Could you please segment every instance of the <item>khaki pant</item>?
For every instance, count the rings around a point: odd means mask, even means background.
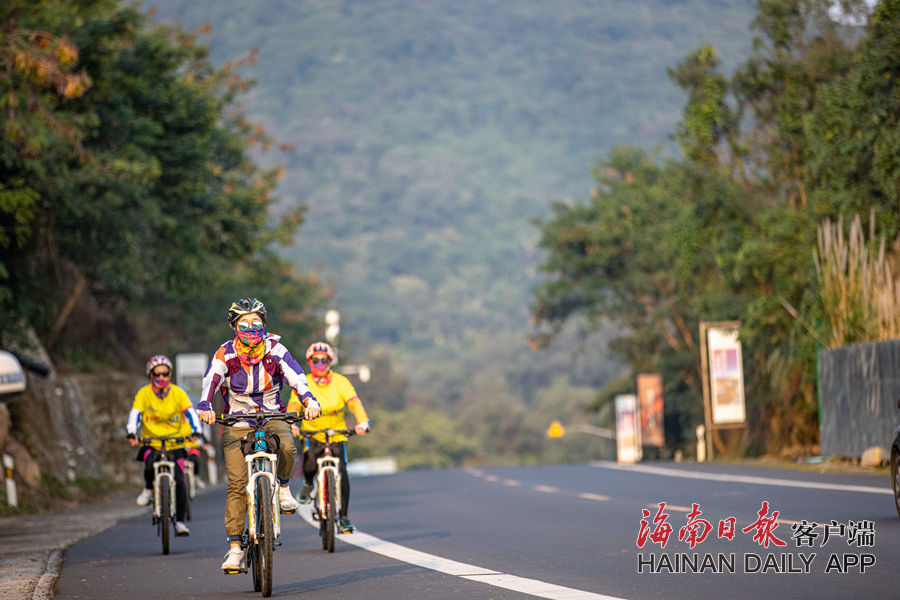
[[[225,508],[225,530],[230,539],[239,539],[244,530],[247,499],[248,469],[241,447],[241,439],[248,434],[252,434],[253,429],[225,427],[222,438],[228,483]],[[270,421],[263,428],[268,432],[274,433],[280,437],[276,475],[280,483],[288,482],[295,463],[296,449],[294,445],[290,426],[282,421]]]

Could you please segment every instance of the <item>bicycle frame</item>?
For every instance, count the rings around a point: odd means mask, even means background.
[[[317,466],[316,483],[317,487],[316,500],[316,505],[320,515],[325,515],[326,511],[327,497],[318,491],[325,489],[325,482],[329,471],[333,472],[335,484],[334,494],[336,511],[339,513],[342,505],[341,488],[340,459],[333,456],[330,445],[326,445],[325,450],[325,455],[317,459]]]
[[[278,455],[260,450],[256,450],[245,456],[248,472],[248,483],[246,487],[248,502],[248,533],[251,541],[257,541],[256,502],[256,486],[259,479],[267,479],[272,492],[272,503],[274,526],[274,534],[276,539],[280,538],[280,510],[278,498],[278,487],[276,477]],[[264,432],[257,431],[255,436],[264,438]],[[254,440],[254,447],[259,446],[259,441]]]
[[[353,430],[322,429],[324,430],[301,431],[302,436],[312,438],[315,434],[324,433],[326,438],[324,445],[323,456],[317,458],[316,487],[316,509],[320,515],[326,515],[327,498],[319,492],[324,489],[328,471],[333,473],[335,484],[334,494],[336,510],[339,514],[342,505],[341,490],[341,477],[340,466],[342,458],[334,456],[332,437],[339,433],[345,435],[349,438],[357,433]]]
[[[169,489],[171,490],[170,513],[168,516],[174,520],[176,513],[176,504],[175,493],[176,485],[174,474],[176,465],[175,461],[169,459],[169,450],[166,446],[166,442],[173,442],[177,444],[184,442],[185,438],[181,436],[159,436],[148,438],[141,438],[140,443],[147,444],[154,440],[161,441],[160,455],[153,464],[154,476],[153,493],[153,512],[154,522],[162,517],[159,497],[160,483],[163,479],[167,479],[169,483]]]
[[[246,419],[257,418],[257,426],[251,426],[248,430],[253,436],[251,452],[243,457],[247,465],[248,481],[246,488],[247,496],[247,519],[248,525],[245,535],[247,539],[242,541],[242,547],[258,543],[257,502],[255,490],[260,479],[266,479],[268,484],[272,491],[273,534],[276,540],[280,540],[281,530],[280,517],[281,513],[278,497],[278,482],[276,476],[278,459],[276,454],[267,451],[266,433],[263,428],[262,419],[273,418],[281,418],[289,423],[299,420],[299,416],[293,419],[284,419],[286,413],[273,413],[262,412],[237,415],[222,415],[217,418],[217,422],[231,426]]]
[[[165,446],[169,442],[180,444],[184,442],[185,438],[181,436],[155,436],[153,437],[142,437],[139,442],[149,447],[153,441],[160,441],[159,454],[152,464],[153,472],[153,495],[152,522],[157,528],[157,534],[161,537],[163,554],[169,554],[170,523],[174,525],[177,513],[177,497],[175,473],[176,461],[171,459],[169,453],[173,452]],[[163,514],[163,506],[162,490],[164,486],[168,491],[168,514]]]

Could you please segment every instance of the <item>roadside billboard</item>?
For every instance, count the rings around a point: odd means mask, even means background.
[[[639,409],[637,396],[633,394],[615,396],[616,419],[617,459],[618,463],[635,463],[641,459],[641,445],[639,421]]]
[[[709,359],[709,371],[711,418],[713,425],[732,424],[744,424],[746,420],[741,344],[738,338],[738,329],[731,327],[708,327],[707,332],[707,343]]]
[[[662,374],[638,374],[636,386],[640,407],[639,413],[640,417],[640,435],[643,446],[664,448],[665,444],[664,433],[664,421],[662,387]]]

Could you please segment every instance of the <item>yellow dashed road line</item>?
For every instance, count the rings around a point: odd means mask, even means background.
[[[533,487],[534,490],[541,492],[550,493],[554,493],[559,491],[559,489],[555,487],[542,485],[538,485]]]
[[[580,493],[577,497],[590,500],[601,501],[606,501],[610,500],[610,497],[604,495],[589,493]]]
[[[486,474],[479,470],[475,469],[467,469],[467,472],[476,477],[483,478],[485,481],[494,482],[502,481],[503,484],[510,487],[518,487],[522,485],[521,481],[512,479],[500,479],[497,475]],[[596,501],[610,501],[610,496],[585,492],[576,494],[579,498]],[[556,493],[560,491],[558,487],[543,485],[536,485],[531,488],[537,492],[550,493]],[[686,513],[691,509],[683,509]],[[683,507],[676,507],[679,509]]]

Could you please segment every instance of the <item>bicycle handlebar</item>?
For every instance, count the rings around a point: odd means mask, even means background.
[[[177,444],[189,441],[189,437],[181,436],[154,436],[152,437],[141,437],[138,441],[142,444],[147,444],[152,441],[173,442]]]
[[[357,435],[355,429],[323,429],[319,430],[301,430],[299,435],[306,437],[310,437],[316,434],[322,433],[326,433],[326,439],[339,434],[347,435],[348,437]]]
[[[259,412],[239,414],[231,414],[227,415],[223,414],[216,415],[215,422],[226,425],[232,425],[239,422],[244,422],[249,419],[255,419],[259,425],[263,419],[268,419],[281,420],[292,424],[302,420],[302,416],[297,413],[289,413],[270,411],[259,411]]]

